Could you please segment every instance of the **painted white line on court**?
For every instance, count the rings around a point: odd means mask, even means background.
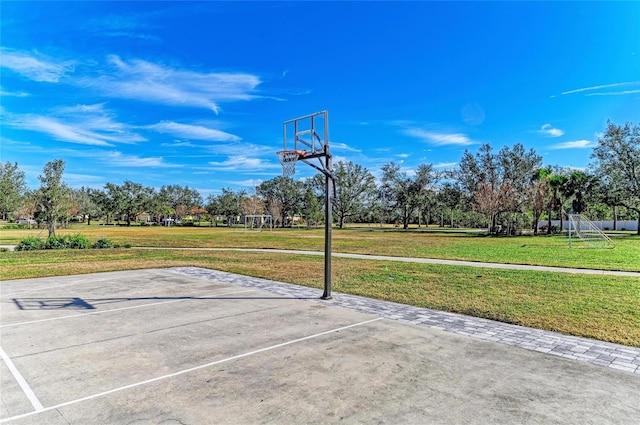
[[[112,312],[133,309],[148,307],[184,301],[195,300],[199,298],[190,298],[188,297],[179,299],[139,305],[112,309],[94,312],[84,313],[80,313],[71,315],[35,320],[0,325],[0,328],[4,328],[29,324],[59,320],[92,315],[104,314]],[[212,294],[206,296],[208,297],[214,297],[223,296],[247,292],[256,291],[252,289],[248,289],[246,290],[235,291],[219,294]]]
[[[344,330],[360,326],[384,319],[382,316],[377,318],[341,327],[285,342],[234,356],[204,364],[155,378],[123,386],[110,390],[45,408],[38,411],[18,415],[0,420],[0,424],[22,418],[31,416],[39,413],[57,409],[109,395],[118,392],[175,377],[223,363],[239,359],[261,353],[294,344],[319,337]]]
[[[24,393],[31,403],[35,411],[30,413],[37,413],[45,410],[37,397],[29,385],[4,350],[0,346],[0,356],[6,365]]]

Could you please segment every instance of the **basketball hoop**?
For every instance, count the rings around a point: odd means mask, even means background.
[[[283,170],[283,176],[288,177],[292,177],[295,173],[295,165],[297,160],[304,157],[306,154],[306,152],[302,150],[288,150],[277,152],[278,158],[282,166]]]
[[[332,157],[329,151],[329,132],[328,111],[325,110],[285,121],[283,125],[283,150],[276,153],[283,168],[283,176],[288,177],[295,175],[295,163],[300,160],[323,174],[325,178],[325,235],[324,240],[325,244],[324,255],[324,292],[321,298],[325,300],[331,299],[331,283],[332,207],[333,198],[330,192],[332,186],[335,190],[335,178],[332,173]],[[287,137],[288,129],[290,137]],[[313,160],[317,160],[317,164]]]

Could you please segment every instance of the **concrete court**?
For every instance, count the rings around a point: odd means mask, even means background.
[[[296,298],[157,269],[1,282],[0,341],[0,423],[25,424],[222,424],[286,423],[489,424],[553,423],[636,424],[640,415],[640,378],[635,374],[412,325],[336,307],[315,299]]]

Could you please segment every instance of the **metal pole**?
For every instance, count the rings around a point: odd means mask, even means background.
[[[287,146],[287,132],[286,127],[287,129],[287,125],[285,122],[283,125],[283,150],[286,150]]]
[[[329,151],[328,120],[328,112],[325,112],[324,123],[324,134],[325,138],[324,151],[326,156],[325,169],[326,170],[325,177],[326,181],[325,188],[325,203],[326,207],[325,216],[325,258],[324,281],[324,292],[321,299],[327,300],[332,298],[331,291],[331,262],[332,240],[332,201],[333,179],[331,175],[332,169],[332,159]]]

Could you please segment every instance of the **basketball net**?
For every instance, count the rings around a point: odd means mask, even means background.
[[[295,173],[295,169],[296,161],[300,158],[304,157],[306,153],[305,151],[295,150],[289,150],[287,151],[281,151],[277,152],[278,158],[282,166],[283,170],[283,176],[288,177],[292,177]]]

